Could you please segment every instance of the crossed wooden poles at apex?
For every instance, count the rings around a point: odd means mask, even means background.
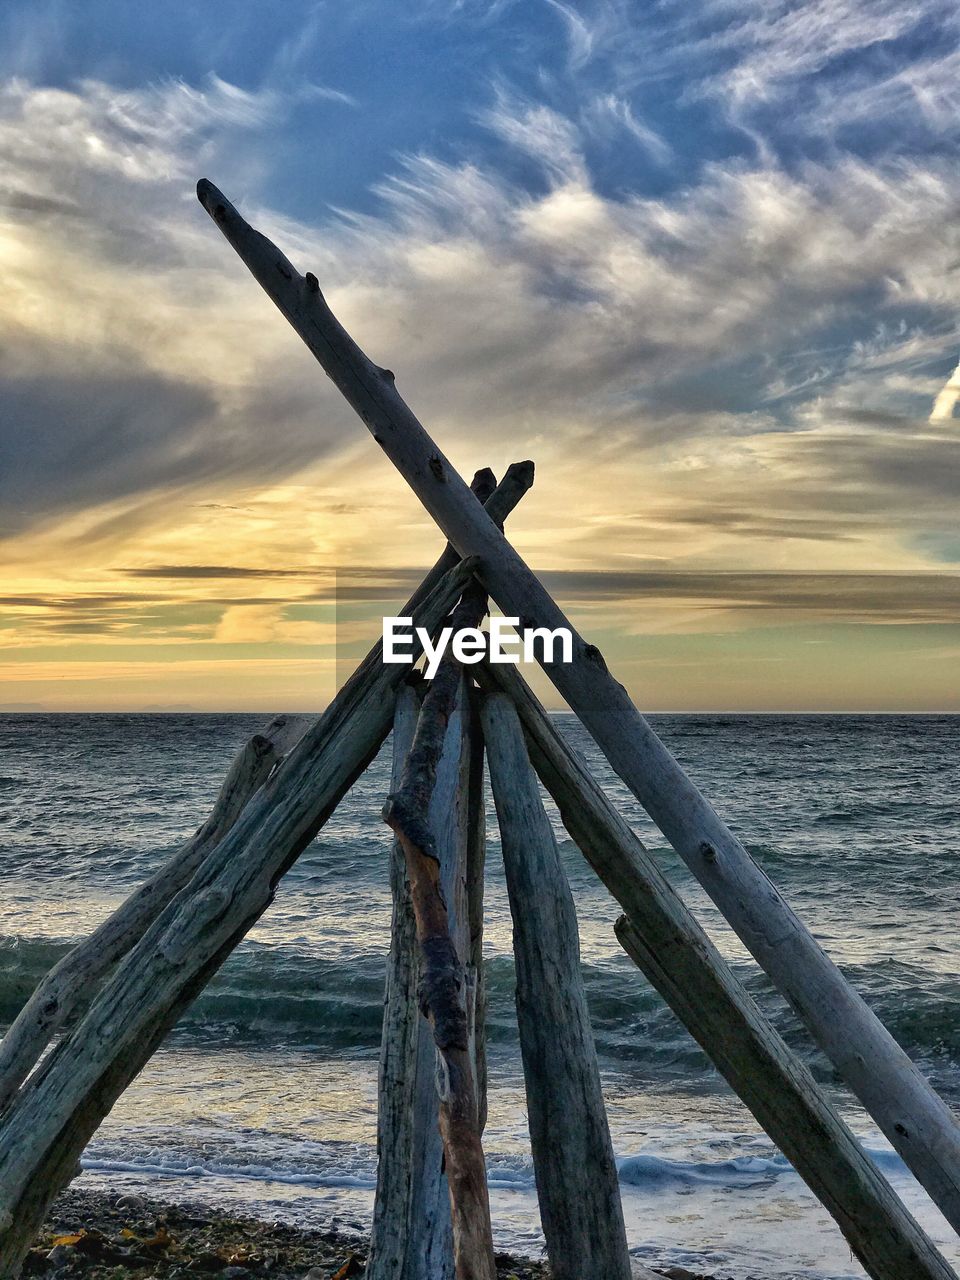
[[[479,673],[488,695],[480,712],[507,868],[518,961],[518,1007],[541,1215],[556,1280],[629,1276],[618,1196],[609,1184],[609,1144],[577,965],[566,963],[563,982],[547,982],[536,956],[576,957],[576,919],[529,763],[555,799],[569,833],[623,908],[616,935],[830,1212],[869,1274],[881,1280],[956,1277],[859,1145],[810,1075],[757,1008],[581,761],[560,736],[519,674],[510,667],[489,665]],[[414,711],[402,668],[384,665],[377,645],[320,718],[287,750],[298,726],[275,724],[249,744],[234,765],[210,820],[170,863],[46,978],[0,1046],[0,1277],[15,1276],[52,1197],[74,1174],[82,1147],[180,1015],[272,900],[275,886],[379,749],[396,714],[398,743]],[[953,1226],[960,1230],[960,1131],[952,1114],[669,754],[592,646],[574,633],[574,662],[542,664],[556,687],[704,887]],[[197,194],[232,246],[314,354],[446,535],[451,545],[404,610],[432,636],[454,606],[476,609],[477,583],[524,628],[571,625],[499,527],[533,476],[529,465],[513,468],[483,505],[467,487],[399,396],[393,374],[371,362],[333,316],[313,275],[304,276],[210,184],[202,180]],[[428,814],[453,723],[463,725],[471,699],[468,682],[454,664],[425,698],[387,817],[397,832],[407,877],[393,876],[396,892],[409,883],[427,1013],[438,1049],[439,1119],[447,1165],[452,1247],[444,1256],[459,1280],[492,1280],[494,1263],[480,1138],[483,1110],[476,927],[457,950]],[[409,1253],[386,1261],[376,1213],[371,1275],[416,1280]],[[89,1009],[38,1066],[40,1054],[91,986],[99,989]],[[561,999],[571,1035],[550,1037],[550,1019],[536,1017],[537,1001]],[[549,1133],[551,1105],[577,1096],[579,1109],[563,1134]],[[590,1138],[592,1189],[571,1172]],[[552,909],[539,921],[531,896],[550,885]],[[477,867],[466,864],[476,926]],[[409,1135],[389,1127],[400,1151]],[[383,1173],[377,1203],[390,1197]],[[467,802],[478,776],[475,751]]]

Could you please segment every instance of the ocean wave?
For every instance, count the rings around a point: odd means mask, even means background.
[[[731,1187],[749,1187],[769,1182],[781,1174],[793,1172],[792,1167],[783,1156],[770,1157],[746,1156],[717,1161],[685,1161],[669,1159],[648,1154],[639,1154],[622,1158],[617,1162],[619,1179],[622,1184],[649,1189],[665,1189],[669,1187],[702,1185]]]
[[[250,1180],[260,1182],[278,1182],[286,1185],[312,1187],[375,1189],[377,1177],[346,1172],[305,1172],[262,1164],[233,1164],[223,1161],[210,1160],[201,1162],[187,1158],[180,1160],[173,1157],[156,1160],[148,1158],[100,1158],[85,1155],[80,1161],[83,1171],[103,1173],[132,1173],[146,1176],[182,1179],[213,1178]]]
[[[364,1153],[359,1163],[354,1152],[341,1164],[342,1151],[333,1143],[329,1151],[315,1143],[314,1168],[301,1158],[296,1164],[284,1163],[281,1152],[274,1160],[268,1155],[269,1136],[264,1134],[263,1149],[256,1160],[238,1160],[205,1152],[126,1148],[108,1153],[87,1152],[81,1162],[83,1170],[101,1174],[123,1173],[174,1179],[218,1179],[276,1183],[307,1188],[345,1188],[373,1190],[377,1184],[373,1150]],[[789,1161],[771,1148],[770,1155],[743,1155],[715,1160],[670,1158],[645,1151],[616,1158],[620,1185],[650,1193],[687,1189],[748,1189],[771,1184],[784,1176],[796,1176]],[[493,1189],[523,1193],[535,1190],[534,1168],[529,1158],[502,1156],[494,1152],[487,1155],[488,1184]],[[905,1166],[893,1150],[868,1147],[865,1152],[888,1173],[905,1174]]]
[[[262,1158],[251,1163],[196,1153],[132,1149],[110,1155],[85,1154],[81,1162],[83,1170],[103,1174],[126,1173],[174,1179],[220,1179],[279,1183],[307,1188],[336,1188],[375,1189],[376,1183],[375,1169],[359,1170],[350,1164],[337,1168],[334,1153],[318,1159],[319,1168],[292,1167]],[[648,1190],[668,1190],[678,1186],[751,1187],[793,1171],[785,1158],[742,1157],[711,1162],[669,1159],[651,1154],[633,1154],[616,1160],[621,1185]],[[489,1187],[504,1191],[528,1192],[535,1188],[534,1170],[530,1159],[499,1157],[494,1153],[487,1156]]]
[[[174,1035],[215,1049],[226,1041],[242,1046],[316,1048],[330,1052],[375,1052],[380,1040],[386,955],[378,951],[360,952],[343,960],[326,958],[296,947],[264,946],[249,942],[242,945],[182,1018]],[[603,1058],[632,1063],[637,1069],[698,1078],[712,1071],[706,1056],[643,976],[619,957],[609,964],[583,963],[584,982],[598,1051]],[[937,975],[924,966],[884,958],[872,963],[845,967],[850,978],[898,1040],[917,1060],[953,1077],[960,1058],[960,1024],[956,1018],[960,980],[950,973]],[[68,943],[0,937],[0,1023],[9,1025],[43,974],[70,949]],[[733,969],[790,1044],[805,1058],[822,1080],[833,1074],[762,973],[752,963],[738,963]],[[496,955],[487,960],[488,1038],[494,1045],[516,1042],[515,971],[511,956]]]

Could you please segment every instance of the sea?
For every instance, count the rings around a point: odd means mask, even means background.
[[[364,1231],[370,1223],[376,1172],[376,1086],[385,961],[389,938],[388,832],[379,815],[389,778],[389,743],[280,885],[275,901],[106,1119],[85,1153],[79,1185],[215,1207],[298,1224]],[[651,717],[658,732],[853,983],[949,1102],[960,1108],[960,716],[663,715]],[[619,909],[569,840],[548,802],[578,911],[584,972],[632,1254],[649,1265],[674,1265],[735,1280],[813,1277],[840,1280],[864,1275],[832,1221],[619,946],[612,930]],[[0,1023],[7,1025],[42,974],[166,859],[203,820],[231,756],[265,717],[191,714],[13,715],[0,716]],[[489,805],[485,964],[489,993],[490,1116],[484,1137],[496,1244],[533,1259],[543,1254],[516,1025],[510,918],[493,809]],[[861,1111],[575,718],[557,719],[755,997],[829,1092],[871,1156],[951,1261],[960,1261],[958,1240],[866,1115]]]

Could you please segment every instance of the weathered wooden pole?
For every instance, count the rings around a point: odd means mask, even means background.
[[[309,724],[307,717],[279,716],[244,745],[234,759],[208,818],[188,841],[88,937],[72,949],[42,979],[0,1042],[0,1113],[4,1110],[38,1061],[50,1041],[83,1002],[88,1002],[105,975],[135,944],[163,908],[187,884],[204,859],[236,822],[244,806]]]
[[[235,824],[196,871],[188,886],[164,909],[105,984],[74,1031],[59,1043],[13,1102],[0,1129],[0,1278],[14,1277],[52,1199],[74,1173],[82,1148],[121,1092],[143,1066],[176,1019],[272,901],[277,882],[330,816],[343,794],[373,758],[390,728],[395,691],[406,674],[405,666],[383,663],[379,643],[267,782],[254,795]],[[454,568],[414,614],[415,624],[433,634],[470,580],[475,563],[467,559]]]
[[[468,973],[473,979],[472,1053],[474,1061],[478,1100],[478,1125],[482,1134],[487,1120],[486,988],[483,960],[484,897],[486,849],[486,823],[484,777],[484,746],[479,714],[478,691],[472,683],[468,691],[471,699],[471,727],[470,772],[468,781],[467,907],[469,926],[469,952]]]
[[[580,966],[578,925],[573,899],[529,760],[516,710],[506,696],[494,693],[483,701],[481,712],[491,784],[497,811],[512,920],[517,979],[516,1002],[534,1168],[543,1229],[553,1280],[582,1280],[586,1276],[601,1276],[608,1280],[630,1280],[631,1272],[618,1180]]]
[[[438,1098],[435,1081],[436,1051],[430,1027],[419,1008],[417,994],[420,975],[419,953],[404,853],[395,839],[389,860],[393,904],[390,951],[388,961],[378,1091],[378,1172],[366,1280],[452,1280],[454,1269],[450,1207],[438,1121]],[[397,789],[412,742],[421,705],[418,691],[408,684],[399,690],[394,720],[392,786]]]
[[[626,914],[616,925],[617,938],[831,1214],[869,1274],[879,1280],[951,1273],[806,1068],[759,1009],[659,867],[514,667],[486,664],[478,669],[483,686],[508,695],[521,720],[532,764],[559,809],[563,825]]]
[[[451,883],[444,883],[436,825],[447,822],[452,796],[437,797],[445,748],[459,703],[462,713],[470,712],[466,680],[460,665],[452,655],[444,658],[425,695],[399,787],[388,796],[383,816],[396,834],[404,854],[420,953],[420,1007],[430,1022],[437,1051],[437,1085],[439,1096],[439,1119],[452,1222],[456,1280],[496,1280],[487,1181],[480,1134],[479,1111],[470,1030],[469,978],[461,955],[469,951],[469,922],[466,893],[467,767],[464,772],[459,751],[455,768],[464,856]],[[467,590],[449,622],[454,631],[477,626],[486,612],[487,598],[477,583]]]
[[[553,683],[596,740],[617,773],[643,805],[761,965],[802,1018],[818,1043],[955,1229],[960,1230],[960,1128],[949,1108],[842,974],[749,853],[690,780],[608,670],[599,650],[582,639],[522,558],[472,500],[466,485],[399,395],[393,373],[374,364],[339,324],[324,300],[314,275],[301,276],[274,244],[252,228],[213,185],[203,179],[198,185],[199,199],[260,284],[296,330],[460,554],[479,557],[478,576],[505,615],[519,617],[522,630],[569,628],[573,637],[573,662],[541,661]]]
[[[366,1280],[453,1280],[454,1264],[451,1213],[439,1119],[436,1046],[429,1024],[418,1007],[418,989],[421,973],[415,923],[403,849],[394,840],[390,872],[393,906],[381,1056],[378,1119],[378,1176]],[[474,707],[464,678],[447,729],[428,815],[440,868],[441,888],[448,907],[450,933],[463,967],[468,993],[476,990],[471,968],[467,864],[472,811],[468,786],[479,735],[473,732]],[[399,690],[394,721],[392,791],[398,791],[421,705],[417,690],[407,685]],[[468,1029],[474,1010],[468,1002]]]

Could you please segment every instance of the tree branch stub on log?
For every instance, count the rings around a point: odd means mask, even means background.
[[[522,629],[568,627],[573,635],[574,662],[541,662],[554,685],[590,732],[621,779],[638,798],[749,949],[802,1018],[818,1043],[955,1229],[960,1230],[960,1129],[951,1111],[843,975],[747,851],[689,779],[608,670],[598,649],[581,638],[530,568],[472,499],[467,486],[400,396],[392,373],[374,364],[333,316],[313,276],[302,277],[276,246],[250,226],[211,182],[200,180],[198,198],[262,287],[296,330],[459,553],[479,556],[478,576],[505,615],[520,617]]]

